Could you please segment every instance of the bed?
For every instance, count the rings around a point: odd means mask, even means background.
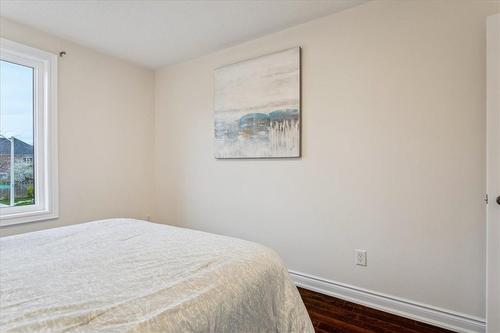
[[[303,303],[278,255],[270,249],[252,242],[181,228],[130,219],[111,219],[0,238],[0,332],[205,332],[314,332]]]

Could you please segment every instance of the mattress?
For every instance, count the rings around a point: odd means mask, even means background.
[[[111,219],[0,238],[0,332],[7,332],[268,332],[314,332],[304,305],[281,260],[273,250],[252,242],[181,228],[130,219]]]

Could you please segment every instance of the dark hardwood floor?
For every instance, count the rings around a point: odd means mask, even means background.
[[[371,333],[375,332],[392,333],[450,333],[451,331],[384,312],[346,301],[304,289],[298,288],[311,319],[317,333]]]

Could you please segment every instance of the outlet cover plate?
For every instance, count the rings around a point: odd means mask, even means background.
[[[367,250],[357,249],[355,251],[355,264],[361,266],[367,266]]]

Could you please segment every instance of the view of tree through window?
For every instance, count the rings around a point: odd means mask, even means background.
[[[31,205],[35,203],[34,161],[34,104],[33,93],[34,72],[33,68],[1,60],[0,65],[0,206],[12,206]]]

